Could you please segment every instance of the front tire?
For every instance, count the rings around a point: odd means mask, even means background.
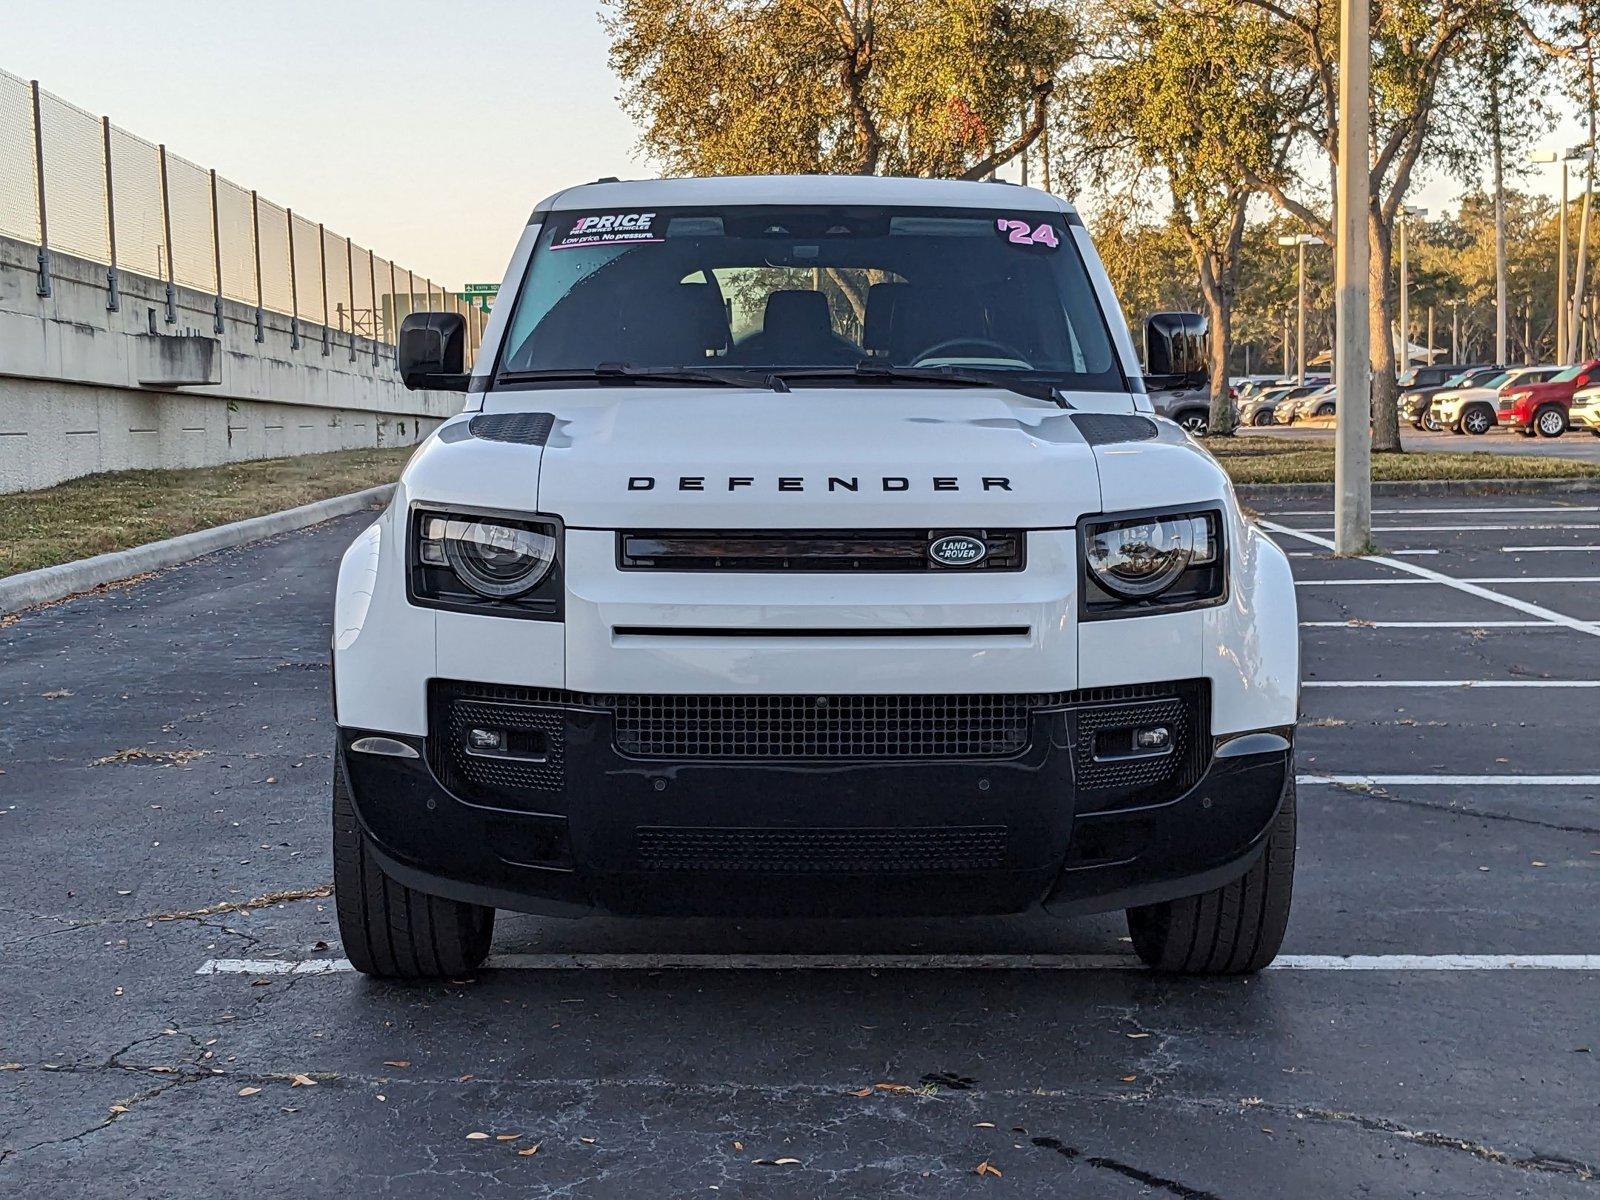
[[[1551,404],[1543,407],[1535,414],[1534,425],[1539,435],[1549,438],[1561,437],[1568,428],[1567,412],[1559,405]]]
[[[1428,432],[1437,433],[1443,430],[1442,424],[1430,413],[1422,417],[1420,423],[1420,427]]]
[[[1203,410],[1190,410],[1181,414],[1177,419],[1177,423],[1186,431],[1195,436],[1203,436],[1208,432],[1209,424],[1209,413]]]
[[[1290,911],[1295,860],[1296,800],[1293,774],[1286,784],[1280,809],[1259,859],[1239,880],[1194,896],[1127,910],[1128,927],[1135,951],[1146,964],[1159,971],[1198,975],[1227,975],[1255,973],[1271,963],[1281,947]]]
[[[1265,410],[1260,410],[1254,416],[1252,424],[1257,427],[1267,427],[1274,425],[1274,417],[1271,411]],[[1600,433],[1600,429],[1595,432]]]
[[[1495,423],[1495,419],[1485,406],[1475,406],[1470,408],[1462,415],[1461,424],[1465,431],[1475,436],[1486,435]]]
[[[368,851],[367,838],[358,821],[342,765],[336,761],[333,789],[334,880],[337,919],[346,955],[357,971],[373,976],[400,979],[458,978],[474,973],[488,955],[494,926],[495,909],[434,896],[412,889],[387,876]]]

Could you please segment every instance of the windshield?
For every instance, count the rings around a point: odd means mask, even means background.
[[[1044,380],[1065,389],[1127,391],[1092,284],[1063,216],[1058,213],[811,206],[554,212],[545,222],[507,329],[497,382],[515,384],[524,373],[592,372],[604,364],[651,370],[727,371],[739,375],[808,368],[897,367],[960,368]],[[883,375],[862,377],[882,386]]]
[[[1497,388],[1509,382],[1514,378],[1521,377],[1515,372],[1506,371],[1500,373],[1485,381],[1481,386],[1488,388]]]
[[[1586,370],[1587,364],[1575,364],[1548,378],[1548,382],[1570,382],[1578,378]]]

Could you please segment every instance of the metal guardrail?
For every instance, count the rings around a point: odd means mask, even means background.
[[[259,195],[41,89],[38,85],[0,70],[0,233],[39,247],[38,295],[51,295],[50,255],[53,249],[106,266],[107,308],[120,308],[120,276],[127,271],[166,284],[165,323],[177,324],[176,288],[180,286],[214,296],[214,332],[222,333],[224,299],[254,307],[257,342],[264,340],[266,312],[290,317],[291,346],[300,347],[303,337],[320,340],[323,356],[340,349],[356,360],[358,338],[370,341],[375,365],[383,347],[394,348],[401,320],[412,311],[458,311],[466,318],[469,362],[480,344],[487,314],[438,285]]]

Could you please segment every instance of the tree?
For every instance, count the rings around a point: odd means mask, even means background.
[[[1102,184],[1117,179],[1133,190],[1160,179],[1164,184],[1173,224],[1190,251],[1211,330],[1209,373],[1211,404],[1209,433],[1223,435],[1233,432],[1233,410],[1228,382],[1239,266],[1249,207],[1256,193],[1241,167],[1258,177],[1279,174],[1289,150],[1285,120],[1299,107],[1278,66],[1284,53],[1279,32],[1260,12],[1213,0],[1112,0],[1104,24],[1120,32],[1096,49],[1096,64],[1072,89],[1079,102],[1072,111],[1088,173]]]
[[[1369,277],[1374,309],[1369,338],[1373,375],[1374,449],[1399,452],[1394,318],[1397,307],[1397,288],[1392,266],[1395,223],[1423,159],[1456,166],[1479,153],[1464,122],[1435,122],[1440,108],[1450,103],[1468,111],[1482,92],[1480,67],[1462,61],[1461,52],[1469,32],[1500,16],[1504,9],[1493,0],[1388,0],[1374,6],[1372,16],[1371,160],[1368,165],[1371,200]],[[1271,17],[1299,46],[1294,72],[1305,85],[1306,106],[1293,120],[1295,131],[1324,153],[1330,173],[1338,167],[1338,3],[1334,0],[1241,0]],[[1235,164],[1243,177],[1266,192],[1332,246],[1337,239],[1328,212],[1304,197],[1305,180],[1292,160],[1276,173],[1263,174],[1242,159]]]
[[[1049,0],[607,0],[612,66],[624,83],[622,103],[643,129],[642,147],[673,174],[836,173],[983,178],[1033,147],[1046,125],[1058,75],[1079,46],[1078,20],[1069,6]]]

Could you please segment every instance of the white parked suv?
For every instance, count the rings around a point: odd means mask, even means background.
[[[418,448],[386,512],[349,547],[339,573],[333,648],[338,739],[333,801],[337,910],[346,953],[359,970],[385,976],[459,976],[485,959],[497,907],[547,913],[871,916],[1127,910],[1134,951],[1155,968],[1200,973],[1252,972],[1273,959],[1288,919],[1295,846],[1293,743],[1299,671],[1294,587],[1285,555],[1242,516],[1224,471],[1176,425],[1154,417],[1117,301],[1076,211],[1053,195],[996,183],[798,176],[597,183],[541,201],[516,247],[476,363],[464,371],[461,318],[440,312],[406,318],[398,356],[408,386],[463,390],[466,407]]]

